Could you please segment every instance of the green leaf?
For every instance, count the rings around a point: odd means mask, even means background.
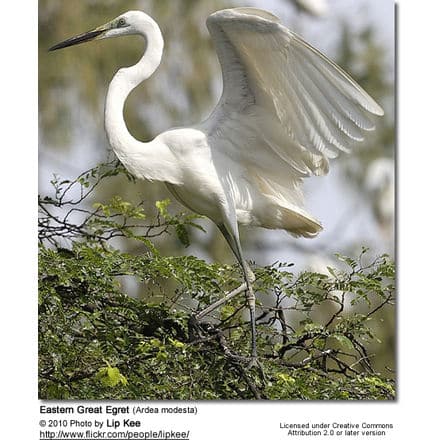
[[[162,217],[166,219],[170,217],[169,213],[168,212],[168,206],[169,206],[171,202],[170,199],[163,199],[165,200],[157,201],[156,201],[155,205],[159,212]]]
[[[188,232],[183,224],[177,224],[176,226],[176,230],[177,236],[180,242],[186,247],[188,247],[190,244]]]
[[[105,386],[114,387],[119,384],[125,386],[128,382],[125,376],[121,374],[118,368],[108,365],[105,367],[100,368],[96,375],[97,379]]]
[[[336,339],[340,344],[346,348],[351,349],[355,348],[354,347],[352,341],[347,337],[344,335],[335,333],[331,335],[330,336],[330,337]]]

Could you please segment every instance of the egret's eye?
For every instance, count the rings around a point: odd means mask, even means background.
[[[117,26],[120,27],[125,26],[126,24],[126,20],[124,18],[120,18],[117,23]]]

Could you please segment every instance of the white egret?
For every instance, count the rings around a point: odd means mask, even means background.
[[[394,225],[395,190],[394,183],[395,178],[394,174],[395,168],[395,164],[393,158],[381,157],[372,161],[368,166],[364,183],[367,190],[373,197],[373,207],[375,216],[382,231],[387,240],[392,240]]]
[[[171,129],[160,134],[150,142],[140,142],[129,133],[123,118],[124,103],[132,90],[155,72],[161,60],[164,43],[160,29],[152,18],[140,11],[130,11],[95,29],[53,46],[50,51],[88,41],[137,34],[146,40],[146,51],[135,65],[118,70],[110,84],[105,104],[105,130],[114,152],[130,173],[141,179],[164,182],[172,194],[189,209],[210,219],[218,226],[243,269],[244,283],[212,306],[198,314],[199,319],[233,296],[245,290],[249,308],[252,337],[252,360],[256,360],[255,298],[252,287],[255,277],[242,253],[238,225],[250,225],[273,229],[283,229],[296,236],[315,237],[322,228],[319,222],[304,210],[301,184],[304,177],[328,173],[328,159],[336,157],[339,151],[348,151],[352,143],[363,139],[363,131],[374,130],[374,125],[368,114],[383,115],[383,110],[359,85],[335,64],[297,35],[282,25],[277,17],[268,12],[253,8],[236,8],[216,12],[208,17],[207,24],[221,65],[223,80],[223,92],[220,100],[208,119],[192,127]]]
[[[327,14],[329,9],[328,5],[327,0],[294,0],[295,5],[301,10],[305,11],[307,13],[316,17],[321,17]]]

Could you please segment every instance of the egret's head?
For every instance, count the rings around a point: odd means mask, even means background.
[[[49,50],[51,51],[90,41],[127,35],[137,34],[140,25],[145,22],[151,20],[146,14],[140,11],[128,11],[105,24],[82,34],[75,36],[53,46]]]

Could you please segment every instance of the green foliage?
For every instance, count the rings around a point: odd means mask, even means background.
[[[341,267],[328,269],[329,275],[307,272],[293,274],[290,265],[279,263],[265,267],[253,267],[257,278],[255,288],[259,298],[257,314],[259,365],[247,369],[245,356],[249,353],[250,331],[245,312],[244,296],[236,298],[213,313],[209,322],[197,322],[192,315],[243,281],[238,266],[211,264],[192,256],[162,256],[153,242],[153,238],[167,233],[175,234],[187,246],[189,234],[181,232],[198,226],[194,215],[168,213],[169,200],[156,202],[157,212],[149,212],[141,205],[126,201],[116,195],[108,201],[87,205],[89,195],[101,184],[124,172],[118,163],[99,165],[72,181],[53,178],[54,196],[40,198],[39,307],[39,391],[41,399],[307,399],[394,399],[394,386],[390,375],[377,371],[369,344],[376,340],[373,319],[380,310],[392,307],[394,300],[394,266],[387,256],[371,257],[365,248],[357,259],[340,256]],[[124,276],[133,277],[145,287],[144,300],[127,296],[122,281]],[[142,247],[136,254],[123,250],[124,241],[134,241]],[[156,292],[164,281],[172,281],[174,287],[164,291],[158,303]]]
[[[96,379],[98,379],[104,386],[109,387],[114,387],[119,384],[123,385],[127,385],[127,380],[120,372],[118,368],[113,367],[106,361],[107,366],[100,368],[96,375]]]

